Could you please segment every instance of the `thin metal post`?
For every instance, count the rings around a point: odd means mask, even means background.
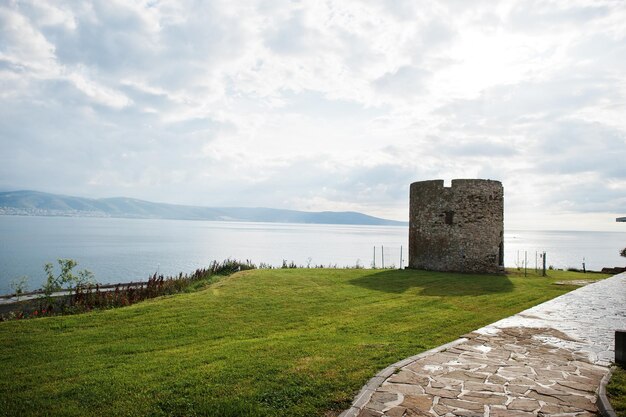
[[[399,269],[402,269],[403,260],[402,255],[403,257],[403,249],[401,244],[400,251],[400,265]]]
[[[375,263],[376,255],[376,249],[374,245],[373,252],[373,269],[376,269],[376,261]]]
[[[527,275],[527,251],[525,251],[524,264],[524,272],[526,278]]]
[[[546,253],[544,250],[543,255],[543,271],[542,275],[545,276],[546,276]]]
[[[382,269],[386,268],[385,267],[384,264],[384,248],[382,244],[381,246],[381,261]]]

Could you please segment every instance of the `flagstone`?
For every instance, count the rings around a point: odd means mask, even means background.
[[[430,395],[420,395],[416,396],[409,396],[405,397],[403,402],[400,405],[403,407],[413,410],[417,410],[427,412],[432,408],[434,398]]]
[[[410,384],[423,385],[427,385],[429,380],[427,376],[421,376],[415,373],[404,369],[399,372],[395,374],[388,378],[388,381],[393,383]]]
[[[393,383],[386,382],[381,386],[380,390],[384,391],[395,392],[400,393],[404,395],[419,395],[424,394],[424,387],[420,385],[413,384]]]
[[[395,407],[391,409],[386,411],[383,416],[390,417],[404,417],[406,413],[407,409],[404,407],[398,406],[400,407]]]
[[[460,397],[458,399],[479,403],[485,405],[504,405],[507,401],[507,397],[503,396],[499,396],[494,394],[488,395],[480,395],[480,393],[475,394],[473,393],[469,393]]]
[[[501,385],[503,386],[508,380],[500,376],[496,375],[490,375],[487,379],[486,381],[487,385],[493,384],[497,385]]]
[[[514,410],[527,411],[529,412],[539,408],[540,406],[539,402],[535,400],[526,398],[515,398],[511,403],[506,406],[510,410]]]
[[[484,405],[476,402],[467,401],[456,399],[442,398],[439,402],[440,404],[447,405],[454,408],[458,408],[467,410],[480,411],[484,409]]]
[[[507,392],[511,394],[522,395],[523,395],[527,393],[531,387],[530,386],[520,385],[510,384],[505,387]]]
[[[484,411],[480,411],[462,410],[455,410],[453,414],[456,416],[471,417],[483,417],[484,415]]]
[[[358,417],[379,417],[383,415],[383,413],[366,408],[364,408],[358,415]]]
[[[496,384],[481,383],[469,381],[464,384],[464,388],[467,390],[476,391],[486,391],[493,392],[504,393],[504,386]]]
[[[529,412],[525,412],[516,410],[501,409],[497,409],[491,408],[490,410],[489,417],[529,417],[534,416],[534,414]]]
[[[442,404],[435,404],[432,409],[436,414],[440,416],[445,415],[452,412],[453,408],[446,406]]]
[[[460,390],[441,389],[437,388],[425,387],[427,388],[424,388],[425,393],[428,394],[438,396],[444,398],[456,398],[460,394]]]

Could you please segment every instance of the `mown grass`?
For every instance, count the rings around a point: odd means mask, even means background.
[[[610,382],[607,386],[607,393],[609,400],[617,415],[621,417],[626,416],[626,369],[617,365],[613,371]]]
[[[470,331],[571,290],[572,286],[552,285],[554,281],[605,276],[551,270],[549,278],[512,273],[507,276],[469,275],[418,271],[297,269],[293,270],[255,270],[238,273],[197,292],[154,299],[128,307],[77,315],[0,323],[0,412],[6,415],[112,416],[160,415],[263,416],[311,416],[336,415],[349,404],[360,387],[379,370],[396,361],[450,341]]]

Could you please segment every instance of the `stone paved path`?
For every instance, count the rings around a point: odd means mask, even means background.
[[[485,417],[512,416],[590,416],[596,414],[596,391],[613,358],[614,330],[626,328],[626,272],[579,289],[473,332],[454,342],[432,352],[409,358],[382,371],[365,386],[349,410],[342,413],[342,417],[480,416]]]

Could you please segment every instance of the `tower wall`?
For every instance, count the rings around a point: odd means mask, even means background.
[[[443,180],[424,181],[412,183],[410,187],[409,234],[409,268],[443,271],[495,273],[502,271],[504,262],[503,241],[503,187],[500,181],[476,179],[453,179],[450,187],[444,187]]]

